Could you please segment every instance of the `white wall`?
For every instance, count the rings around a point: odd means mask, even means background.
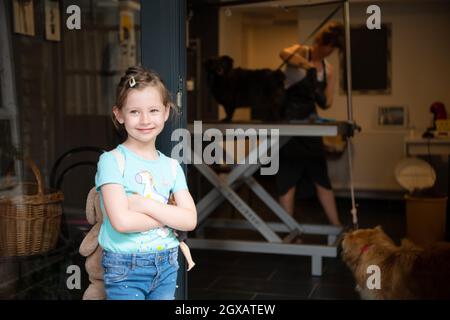
[[[431,115],[428,110],[433,101],[443,101],[450,112],[450,60],[448,56],[450,52],[450,3],[416,3],[404,4],[381,4],[382,22],[392,24],[392,92],[388,95],[353,95],[353,112],[355,121],[363,128],[362,132],[356,135],[353,142],[354,182],[357,190],[373,190],[392,191],[401,190],[396,182],[393,174],[396,163],[403,157],[403,138],[408,133],[408,129],[387,130],[376,126],[376,112],[378,106],[403,105],[408,107],[410,127],[415,127],[417,132],[422,132],[430,125]],[[253,68],[271,67],[276,68],[279,64],[278,52],[281,48],[297,41],[303,41],[306,37],[335,7],[331,5],[313,8],[305,8],[298,11],[298,25],[286,23],[272,24],[263,22],[265,13],[268,21],[283,19],[271,16],[266,9],[259,19],[248,19],[244,13],[234,12],[230,18],[221,13],[220,36],[220,53],[235,57],[238,66]],[[336,189],[346,189],[348,185],[348,171],[347,158],[343,157],[338,161],[329,162],[330,176]],[[346,96],[341,94],[337,85],[334,106],[329,110],[319,112],[324,118],[347,119]],[[367,5],[353,3],[350,8],[351,24],[365,24]],[[340,68],[337,53],[328,60],[335,66],[338,76]],[[341,19],[342,15],[339,11],[335,19]],[[247,21],[258,20],[252,25]],[[284,20],[290,20],[285,13]],[[239,21],[239,26],[233,24]]]

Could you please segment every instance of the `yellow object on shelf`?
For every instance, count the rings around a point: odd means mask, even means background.
[[[444,120],[436,120],[435,125],[436,123],[436,131],[441,132],[441,131],[450,132],[450,119],[446,119]]]

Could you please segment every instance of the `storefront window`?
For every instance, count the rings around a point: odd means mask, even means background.
[[[109,114],[114,103],[115,86],[126,67],[140,63],[140,1],[86,0],[58,1],[5,1],[3,9],[8,22],[8,29],[2,29],[10,40],[8,52],[2,49],[2,66],[6,60],[13,66],[13,77],[1,79],[13,84],[13,92],[0,91],[0,144],[3,151],[16,145],[17,153],[9,152],[0,154],[0,211],[14,210],[4,202],[13,196],[11,189],[24,197],[28,193],[37,193],[37,177],[23,158],[31,159],[40,173],[46,194],[58,192],[49,188],[54,187],[63,194],[60,228],[55,246],[37,251],[29,249],[19,253],[7,247],[27,237],[33,232],[48,236],[55,232],[51,224],[41,226],[35,225],[33,230],[20,230],[15,227],[21,222],[0,218],[0,299],[80,299],[89,282],[84,269],[84,258],[78,254],[78,247],[90,225],[86,221],[85,207],[87,193],[94,184],[95,166],[99,153],[79,148],[92,147],[108,150],[121,139],[115,133]],[[27,189],[5,184],[7,169],[12,162],[13,173],[23,170],[19,183],[30,183],[35,186]],[[72,5],[78,6],[81,15],[80,30],[67,28],[72,15],[65,12]],[[78,266],[80,270],[80,287],[67,288],[70,266]],[[4,103],[13,93],[16,103],[15,112],[9,113]],[[56,167],[56,162],[61,156],[74,149],[79,151],[68,154]],[[39,213],[30,207],[31,215]],[[59,22],[59,30],[54,24]]]

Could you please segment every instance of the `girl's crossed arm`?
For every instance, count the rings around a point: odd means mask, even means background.
[[[163,204],[159,202],[136,194],[128,197],[128,203],[130,210],[144,213],[163,224],[177,230],[184,231],[192,231],[195,227],[197,223],[197,213],[195,203],[187,189],[183,189],[174,193],[175,201],[177,205],[173,205]]]
[[[142,232],[163,226],[162,224],[152,217],[129,208],[128,199],[122,185],[113,183],[102,185],[101,188],[105,210],[114,229],[119,232],[123,233]]]

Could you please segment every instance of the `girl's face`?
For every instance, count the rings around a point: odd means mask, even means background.
[[[142,144],[155,143],[156,138],[164,128],[164,124],[168,117],[170,112],[169,108],[164,106],[159,91],[151,86],[140,90],[130,90],[121,111],[116,107],[113,108],[114,115],[119,123],[124,124],[126,130],[128,134],[128,138]]]

